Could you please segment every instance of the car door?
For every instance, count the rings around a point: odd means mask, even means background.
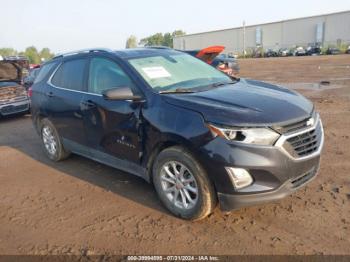
[[[109,89],[121,87],[130,87],[134,93],[140,94],[137,88],[131,79],[125,72],[119,64],[109,58],[97,56],[90,59],[88,74],[88,92],[86,93],[82,102],[85,105],[83,111],[85,129],[90,150],[93,156],[100,161],[105,162],[110,161],[106,164],[117,163],[118,167],[127,171],[131,171],[121,167],[128,167],[134,169],[132,163],[138,165],[142,152],[141,126],[140,115],[142,104],[126,100],[120,101],[113,101],[104,99],[102,92]]]
[[[83,114],[82,116],[81,104],[86,88],[86,82],[85,75],[88,59],[84,58],[80,58],[76,59],[72,59],[64,62],[58,67],[49,81],[50,87],[46,92],[48,114],[50,119],[56,128],[59,134],[63,139],[65,144],[70,150],[82,152],[87,145],[86,137],[84,131]]]

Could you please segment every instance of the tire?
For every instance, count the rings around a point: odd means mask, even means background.
[[[56,162],[66,159],[70,154],[70,152],[66,150],[63,146],[61,138],[53,124],[47,119],[43,119],[40,123],[40,134],[43,145],[46,153],[48,157],[52,160]]]
[[[187,150],[182,147],[177,146],[165,149],[158,155],[153,166],[153,184],[161,201],[169,211],[173,213],[174,215],[187,220],[199,220],[204,218],[214,211],[217,201],[216,194],[212,183],[208,177],[204,169]]]

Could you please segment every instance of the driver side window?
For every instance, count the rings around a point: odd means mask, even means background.
[[[111,89],[121,87],[129,87],[133,90],[135,89],[133,84],[131,80],[126,73],[122,70],[118,64],[108,59],[104,58],[92,58],[90,63],[89,74],[89,79],[88,92],[96,94],[102,94],[102,92]]]

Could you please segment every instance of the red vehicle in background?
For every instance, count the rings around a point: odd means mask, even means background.
[[[212,46],[199,50],[197,50],[183,51],[196,57],[206,62],[221,71],[232,77],[233,77],[237,78],[239,73],[239,66],[237,61],[235,57],[225,54],[221,54],[225,48],[224,46]]]
[[[37,69],[35,68],[40,68],[40,64],[30,64],[29,66],[30,70]]]

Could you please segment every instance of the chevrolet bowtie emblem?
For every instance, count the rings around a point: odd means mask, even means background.
[[[313,126],[315,122],[314,118],[310,118],[306,123],[307,126]]]

